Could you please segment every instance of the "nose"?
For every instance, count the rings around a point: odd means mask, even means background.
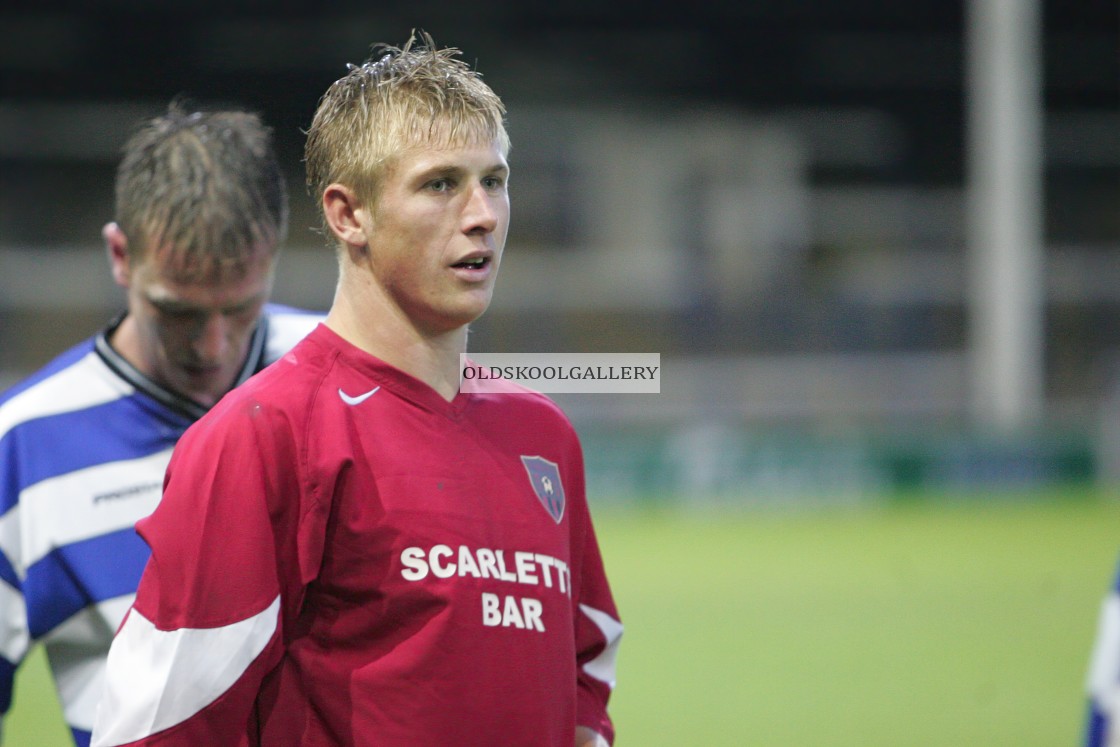
[[[228,322],[222,314],[216,313],[207,316],[202,320],[196,329],[192,344],[196,356],[200,362],[209,364],[218,363],[222,361],[229,345]]]
[[[492,193],[480,184],[476,184],[471,191],[463,210],[463,220],[464,232],[471,234],[477,233],[488,234],[493,232],[497,228],[501,213],[501,201],[505,199],[504,192],[500,196]]]

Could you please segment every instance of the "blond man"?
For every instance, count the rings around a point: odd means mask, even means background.
[[[226,399],[184,437],[169,469],[165,500],[139,529],[154,551],[136,602],[114,644],[94,745],[315,745],[563,747],[610,744],[614,730],[607,711],[621,629],[586,504],[580,442],[564,414],[543,395],[512,387],[500,394],[459,392],[459,365],[471,324],[489,305],[510,222],[508,145],[502,101],[451,49],[438,49],[424,36],[356,67],[326,91],[310,127],[306,151],[308,178],[341,267],[337,293],[326,321],[282,360]]]

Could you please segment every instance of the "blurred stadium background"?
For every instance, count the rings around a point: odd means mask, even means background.
[[[325,309],[332,296],[335,264],[317,234],[315,208],[302,187],[302,135],[320,93],[376,41],[400,43],[415,26],[466,52],[510,106],[514,220],[494,306],[474,328],[472,349],[493,352],[658,352],[663,366],[661,395],[558,397],[584,435],[592,497],[605,508],[695,509],[799,506],[824,516],[855,506],[877,509],[917,493],[996,508],[1014,525],[1018,495],[1072,507],[1086,523],[1069,532],[1087,547],[1080,562],[1051,546],[1078,576],[1079,593],[1058,598],[1039,592],[1065,583],[1044,570],[1018,579],[1032,592],[1002,611],[1061,603],[1069,619],[1060,651],[1063,734],[1077,732],[1073,715],[1095,612],[1095,593],[1106,586],[1116,542],[1086,529],[1116,512],[1054,495],[1110,496],[1120,471],[1120,10],[1115,2],[1044,0],[755,0],[700,0],[686,4],[416,0],[408,3],[209,1],[153,4],[130,0],[7,5],[0,13],[0,382],[5,387],[103,324],[123,303],[108,274],[98,230],[112,215],[112,176],[119,148],[136,119],[159,112],[173,95],[258,110],[274,128],[291,183],[292,223],[275,294],[276,300]],[[823,744],[1054,744],[1032,726],[1021,739],[955,739],[930,739],[852,741]],[[647,744],[674,732],[662,722],[673,705],[623,700],[624,711],[659,724]],[[703,534],[669,540],[654,530],[629,544],[636,557]],[[657,617],[657,596],[621,582],[620,598]],[[791,721],[757,744],[801,743]],[[749,532],[723,546],[745,552],[767,535]],[[944,597],[949,619],[976,600]],[[642,632],[636,633],[630,661],[642,661]],[[986,675],[973,684],[990,695],[995,687]],[[725,581],[753,594],[746,576]],[[934,537],[971,537],[961,526]],[[764,524],[795,541],[804,533]],[[1035,550],[1020,536],[1014,553]],[[1006,558],[1007,580],[1022,571]],[[675,637],[661,620],[662,645]],[[925,703],[925,715],[952,705]],[[813,611],[784,609],[793,620]]]
[[[700,499],[783,492],[854,496],[887,488],[982,482],[1023,483],[1110,478],[1117,472],[1120,270],[1120,124],[1116,3],[913,0],[694,2],[688,6],[570,2],[261,3],[244,0],[182,4],[102,0],[10,6],[0,14],[0,384],[10,383],[101,323],[122,304],[100,251],[99,228],[112,214],[112,170],[131,124],[181,93],[207,104],[236,104],[260,111],[275,128],[292,185],[292,227],[276,294],[279,300],[319,307],[329,304],[335,269],[317,234],[315,210],[302,185],[301,138],[319,94],[376,41],[402,42],[415,25],[464,50],[509,103],[514,144],[514,224],[495,305],[474,330],[473,349],[496,352],[659,352],[665,361],[661,395],[563,401],[588,435],[593,479],[616,498],[660,492]],[[1038,15],[1015,33],[1027,48],[1000,89],[1024,88],[1022,113],[987,140],[974,112],[998,97],[982,92],[968,61],[999,45],[998,35],[971,46],[979,9],[1000,4]],[[974,215],[985,153],[992,142],[1022,142],[1015,182],[1024,196],[993,211],[1023,224],[1003,271],[990,269]]]

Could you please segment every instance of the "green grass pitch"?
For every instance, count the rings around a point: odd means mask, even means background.
[[[1049,746],[1078,743],[1084,702],[1083,683],[1099,605],[1120,552],[1120,500],[1045,496],[1023,501],[975,496],[953,500],[900,502],[868,508],[694,512],[598,509],[600,540],[626,627],[612,709],[618,730],[617,747],[646,747],[675,744],[858,747],[958,747],[962,745]],[[52,747],[68,744],[39,653],[18,676],[15,713],[6,727],[5,745]]]

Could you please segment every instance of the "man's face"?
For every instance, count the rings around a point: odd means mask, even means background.
[[[370,262],[373,273],[390,300],[422,331],[438,333],[458,328],[476,319],[489,305],[509,225],[508,165],[497,143],[475,144],[409,152],[394,163],[383,180],[374,214],[367,218],[366,233],[371,253]]]
[[[121,351],[142,373],[163,386],[207,406],[212,405],[232,388],[245,361],[251,337],[271,290],[273,275],[273,254],[265,247],[259,247],[244,267],[244,271],[216,278],[184,280],[169,262],[147,253],[141,261],[126,268],[124,283],[128,297],[128,314],[117,336],[123,337]]]

